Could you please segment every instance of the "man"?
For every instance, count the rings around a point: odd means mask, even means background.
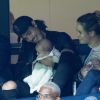
[[[39,99],[37,100],[46,100],[44,99],[49,100],[60,100],[60,96],[61,92],[59,86],[53,82],[49,82],[47,83],[40,88],[37,98]]]
[[[38,29],[33,19],[27,16],[22,16],[18,18],[17,18],[14,23],[13,26],[14,31],[19,37],[23,39],[22,42],[21,52],[20,53],[18,62],[16,72],[15,71],[18,80],[22,80],[22,79],[30,74],[32,69],[31,65],[32,61],[37,57],[35,47],[38,42],[44,38],[46,38],[51,41],[51,42],[55,48],[59,50],[61,53],[61,54],[60,58],[59,63],[55,64],[56,73],[55,73],[52,81],[56,83],[60,88],[62,92],[61,96],[72,95],[72,85],[74,76],[80,69],[82,65],[81,66],[81,61],[75,51],[75,50],[71,37],[67,34],[63,32],[49,31],[42,31]],[[36,27],[37,29],[37,31],[33,31],[35,30]]]

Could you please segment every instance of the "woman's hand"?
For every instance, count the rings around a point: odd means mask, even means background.
[[[93,66],[93,69],[100,70],[100,59],[94,58],[96,59],[92,59],[91,62]]]
[[[87,74],[91,69],[100,70],[100,59],[94,58],[96,59],[93,59],[86,65],[82,68],[80,72],[83,77],[85,77]]]
[[[80,72],[83,77],[83,79],[92,68],[93,66],[91,64],[87,64],[89,65],[86,65],[82,68]]]

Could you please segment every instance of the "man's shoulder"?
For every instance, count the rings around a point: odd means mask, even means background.
[[[46,36],[52,43],[54,45],[56,49],[60,50],[60,51],[66,48],[70,48],[73,44],[72,45],[73,42],[71,41],[73,41],[69,34],[64,32],[52,31],[46,31]]]
[[[46,33],[48,35],[60,37],[58,36],[66,36],[70,37],[70,35],[69,34],[65,32],[55,31],[51,31],[47,30]]]
[[[46,31],[46,36],[49,40],[54,41],[56,41],[54,42],[59,44],[60,42],[61,44],[64,43],[71,41],[72,41],[72,40],[69,34],[64,32],[54,31]]]

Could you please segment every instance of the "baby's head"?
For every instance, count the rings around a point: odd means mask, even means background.
[[[50,41],[46,39],[42,39],[42,40],[38,42],[36,46],[37,56],[38,61],[43,64],[47,66],[53,66],[54,65],[53,56],[50,55],[51,51],[53,50],[53,46]]]
[[[42,56],[42,57],[47,55],[52,51],[53,47],[53,46],[49,40],[47,39],[43,39],[37,43],[36,48],[37,54],[38,56]]]
[[[38,42],[36,46],[37,56],[37,60],[43,64],[49,66],[53,66],[54,64],[59,62],[60,54],[60,53],[57,49],[53,47],[52,43],[47,39],[42,39],[42,40]]]

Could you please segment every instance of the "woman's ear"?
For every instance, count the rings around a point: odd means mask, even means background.
[[[89,36],[92,37],[96,36],[95,35],[95,33],[96,32],[93,31],[89,32]]]
[[[37,28],[37,26],[34,20],[33,19],[32,24],[35,28],[36,26]]]

